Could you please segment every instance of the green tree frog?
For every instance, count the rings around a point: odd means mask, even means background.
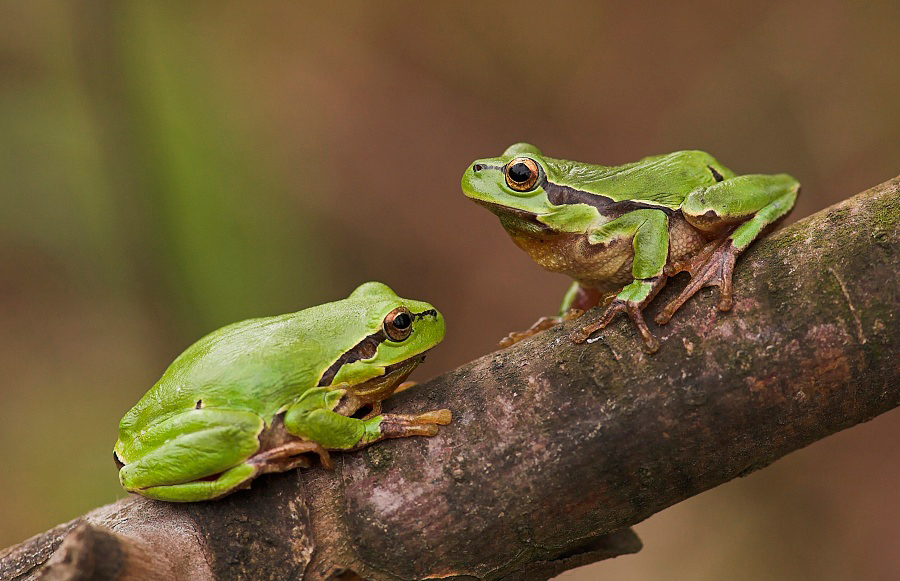
[[[578,343],[587,340],[593,332],[604,327],[620,312],[628,313],[650,353],[660,346],[648,328],[641,312],[673,274],[687,270],[692,277],[686,288],[654,317],[657,324],[667,323],[680,306],[704,286],[720,286],[718,308],[724,312],[732,307],[732,273],[736,257],[767,229],[789,213],[799,192],[799,183],[789,175],[737,175],[703,151],[681,151],[649,157],[622,166],[602,166],[548,158],[531,144],[520,143],[510,146],[500,157],[476,160],[464,173],[461,184],[465,195],[493,212],[518,246],[546,269],[565,274],[575,280],[563,300],[560,316],[542,318],[528,331],[512,334],[501,343],[502,347],[569,319],[598,304],[609,304],[599,320],[574,332],[571,338]]]
[[[330,467],[329,450],[355,450],[384,439],[419,435],[432,436],[452,419],[450,410],[442,409],[416,415],[381,414],[381,401],[411,383],[403,381],[445,335],[444,317],[428,303],[400,298],[385,284],[371,281],[358,287],[348,298],[285,315],[253,319],[226,326],[202,338],[183,352],[121,421],[114,453],[124,489],[155,499],[178,502],[211,500],[245,487],[258,475],[311,465],[307,453],[317,454],[324,466]]]

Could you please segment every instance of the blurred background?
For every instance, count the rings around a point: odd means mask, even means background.
[[[0,546],[6,546],[123,496],[111,457],[118,421],[178,353],[204,333],[238,319],[287,312],[343,297],[364,280],[383,279],[402,295],[433,301],[449,320],[448,338],[416,375],[420,381],[491,351],[500,337],[554,311],[569,281],[541,269],[513,245],[492,215],[463,198],[458,179],[473,158],[497,155],[514,141],[532,141],[551,156],[612,165],[675,149],[702,148],[739,173],[791,173],[804,184],[792,221],[895,176],[900,170],[900,3],[821,0],[712,2],[495,2],[175,3],[18,0],[0,4],[0,465]],[[636,527],[647,545],[642,553],[566,573],[563,579],[896,579],[900,574],[900,416],[896,411],[793,454],[769,468],[680,504]]]

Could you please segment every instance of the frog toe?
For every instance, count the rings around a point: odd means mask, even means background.
[[[414,415],[400,414],[386,414],[381,417],[378,426],[378,435],[363,445],[367,445],[373,441],[391,438],[401,438],[413,436],[434,436],[438,434],[439,426],[451,424],[453,414],[447,409],[440,409]]]
[[[620,312],[626,313],[641,336],[645,348],[648,352],[652,353],[658,350],[659,344],[649,329],[643,315],[643,310],[655,296],[664,285],[667,277],[663,275],[642,279],[638,279],[624,288],[608,306],[598,321],[577,330],[570,336],[575,343],[584,343],[592,333],[607,326]]]
[[[599,320],[595,322],[576,329],[570,336],[571,340],[576,343],[584,343],[595,332],[606,327],[615,317],[620,312],[625,312],[627,309],[627,301],[616,298],[613,302],[609,304]]]
[[[656,352],[659,347],[659,342],[650,331],[643,316],[642,303],[616,299],[606,309],[600,319],[596,322],[578,329],[571,334],[571,339],[576,343],[584,343],[596,331],[606,327],[615,317],[619,312],[625,312],[636,328],[642,339],[645,349],[651,353]]]
[[[308,454],[313,453],[318,456],[323,467],[331,470],[332,464],[328,450],[316,442],[303,440],[298,438],[276,447],[264,451],[252,457],[248,462],[257,467],[259,474],[266,473],[287,471],[299,467],[309,468],[311,464]]]
[[[499,347],[506,348],[527,338],[554,327],[564,322],[579,316],[584,312],[578,309],[571,309],[561,316],[550,316],[542,317],[535,322],[530,328],[525,331],[511,333],[502,339],[498,344]]]

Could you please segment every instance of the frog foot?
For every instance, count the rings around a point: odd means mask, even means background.
[[[709,245],[693,259],[670,265],[670,275],[683,271],[690,272],[691,280],[678,296],[662,309],[654,319],[657,324],[666,324],[678,309],[699,290],[707,286],[720,286],[720,292],[717,307],[720,311],[728,311],[733,307],[732,277],[735,261],[740,252],[729,238]]]
[[[571,335],[572,341],[576,343],[584,343],[594,332],[607,326],[619,312],[626,312],[637,329],[642,339],[646,350],[650,353],[656,352],[659,348],[659,342],[651,333],[643,316],[642,312],[645,307],[665,284],[666,276],[662,275],[648,279],[637,280],[628,286],[609,304],[599,320],[574,331]]]
[[[508,347],[527,338],[567,321],[575,319],[582,315],[584,311],[580,309],[569,309],[563,316],[549,316],[538,319],[528,330],[519,332],[513,332],[506,336],[498,343],[499,347],[504,348]]]
[[[576,343],[584,343],[594,332],[607,326],[619,312],[626,312],[641,336],[647,350],[652,353],[657,351],[659,347],[658,341],[650,332],[642,313],[640,303],[622,300],[617,298],[606,309],[600,319],[596,322],[576,330],[571,335],[572,341]]]
[[[411,436],[433,436],[437,434],[439,425],[448,425],[452,419],[452,412],[447,409],[440,409],[416,415],[392,414],[383,414],[380,426],[382,438],[397,438]]]
[[[382,413],[382,402],[376,401],[371,404],[371,409],[361,418],[363,421],[368,420]]]
[[[259,474],[286,471],[298,467],[310,467],[310,460],[304,455],[311,452],[319,456],[321,464],[328,469],[332,469],[332,463],[328,451],[318,443],[297,439],[267,450],[252,457],[247,463],[254,466]]]

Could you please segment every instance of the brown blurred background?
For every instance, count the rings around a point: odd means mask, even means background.
[[[0,6],[0,541],[2,547],[122,496],[111,453],[118,420],[180,351],[206,331],[242,318],[286,312],[344,296],[362,280],[383,279],[401,294],[434,302],[449,320],[448,338],[416,375],[422,380],[494,349],[497,338],[555,310],[568,282],[543,271],[511,243],[493,216],[463,198],[458,179],[473,158],[497,155],[513,141],[530,140],[552,156],[613,165],[684,147],[705,149],[737,172],[790,172],[804,184],[794,220],[898,174],[900,164],[900,3],[825,0],[712,2],[503,2],[167,3],[16,0]],[[636,527],[647,545],[642,553],[570,572],[564,579],[900,579],[900,418],[897,411],[787,457],[770,468],[676,506]]]

